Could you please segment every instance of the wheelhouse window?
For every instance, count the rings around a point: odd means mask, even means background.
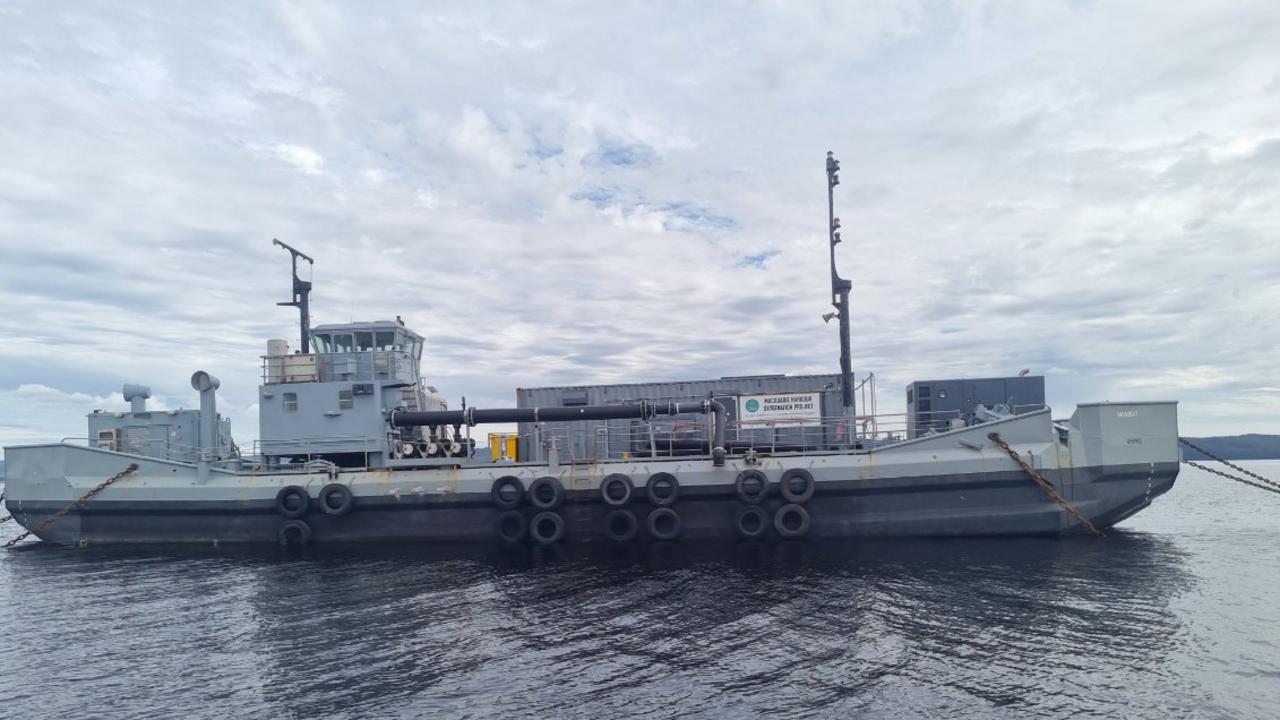
[[[397,350],[401,349],[401,345],[398,341],[397,333],[390,331],[380,331],[376,333],[376,350],[383,351]]]
[[[338,353],[349,353],[353,352],[353,339],[351,334],[335,334],[333,337],[333,352]]]
[[[332,352],[331,345],[331,340],[329,334],[315,334],[313,333],[311,337],[312,347],[313,352],[322,354]]]
[[[287,392],[283,394],[283,408],[284,412],[296,412],[298,408],[298,398],[297,393]]]

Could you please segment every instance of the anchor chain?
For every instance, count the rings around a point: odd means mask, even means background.
[[[1239,478],[1223,472],[1212,469],[1198,463],[1184,459],[1182,462],[1218,475],[1266,490],[1280,493],[1280,483],[1268,479],[1235,464],[1200,447],[1183,437],[1179,437],[1179,442],[1199,452],[1204,455],[1248,476],[1260,481],[1263,485]]]
[[[1275,493],[1280,494],[1280,490],[1272,487],[1241,478],[1194,461],[1184,459],[1182,462],[1191,466],[1219,476],[1264,490]]]
[[[27,530],[18,536],[10,540],[4,545],[3,549],[11,548],[24,539],[43,530],[76,508],[84,506],[89,499],[109,486],[135,472],[139,467],[136,463],[132,463],[123,470],[108,478],[46,519],[35,528]]]
[[[1087,531],[1098,537],[1105,537],[1104,533],[1067,501],[1054,487],[1050,482],[1041,475],[1001,438],[998,433],[993,432],[988,434],[989,439],[1004,450],[1044,491],[1055,502],[1067,512],[1078,520]]]

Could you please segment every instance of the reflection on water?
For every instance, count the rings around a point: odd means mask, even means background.
[[[41,549],[10,558],[12,576],[39,575],[47,591],[80,598],[81,612],[45,637],[67,661],[86,651],[78,663],[95,683],[138,677],[138,666],[155,666],[143,676],[160,697],[184,688],[206,699],[313,718],[416,708],[452,715],[669,715],[674,704],[731,712],[823,715],[873,706],[889,691],[923,711],[968,706],[1022,708],[1086,701],[1098,708],[1097,685],[1081,678],[1107,674],[1119,711],[1129,679],[1162,671],[1178,632],[1168,601],[1191,585],[1180,551],[1159,537],[1115,535],[1103,542],[1022,539],[845,544],[736,544],[696,549],[676,544],[601,548],[347,552],[288,557],[275,554],[138,555]],[[34,667],[7,674],[9,683],[45,685]],[[12,611],[19,625],[32,608]]]
[[[1225,542],[1215,534],[1223,507],[1199,515],[1199,502],[1164,531],[1114,532],[1105,539],[1028,539],[762,544],[431,550],[381,548],[307,554],[169,551],[119,552],[35,548],[0,556],[0,621],[8,641],[0,659],[0,704],[7,716],[260,717],[670,717],[689,712],[713,716],[834,717],[838,716],[1071,717],[1088,714],[1159,718],[1190,715],[1273,718],[1278,706],[1262,704],[1279,677],[1275,653],[1277,618],[1254,594],[1259,586],[1245,573],[1227,581],[1217,569],[1244,556],[1273,557],[1276,535],[1250,529]]]

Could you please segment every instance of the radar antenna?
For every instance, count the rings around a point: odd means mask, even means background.
[[[313,265],[314,261],[311,257],[289,245],[277,239],[273,239],[273,244],[285,249],[291,253],[292,267],[292,286],[293,300],[289,302],[281,302],[276,305],[298,307],[300,312],[300,335],[301,345],[300,352],[308,353],[310,328],[309,321],[309,295],[313,283],[301,279],[298,274],[297,262],[300,257]]]

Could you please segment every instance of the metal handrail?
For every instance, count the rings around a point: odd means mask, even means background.
[[[366,381],[378,379],[395,378],[415,382],[418,378],[417,360],[411,352],[397,350],[377,350],[339,353],[315,353],[284,355],[261,355],[260,377],[263,384],[290,384],[294,382]],[[287,358],[312,356],[316,358],[316,377],[312,379],[291,381],[285,371]]]
[[[710,454],[710,443],[713,433],[708,423],[669,419],[656,419],[624,426],[600,425],[537,424],[528,432],[502,433],[505,437],[516,436],[521,455],[520,461],[542,462],[547,460],[552,446],[571,461],[589,462],[640,457],[702,456]],[[752,449],[757,452],[797,454],[826,453],[850,449],[844,441],[846,419],[841,416],[825,416],[809,421],[778,421],[738,420],[727,423],[725,438],[731,453]],[[912,421],[907,412],[856,416],[853,449],[870,449],[930,434],[943,433],[970,425],[952,423],[957,420],[969,421],[958,411],[934,411]],[[1019,412],[1043,409],[1043,405],[1019,406]]]

